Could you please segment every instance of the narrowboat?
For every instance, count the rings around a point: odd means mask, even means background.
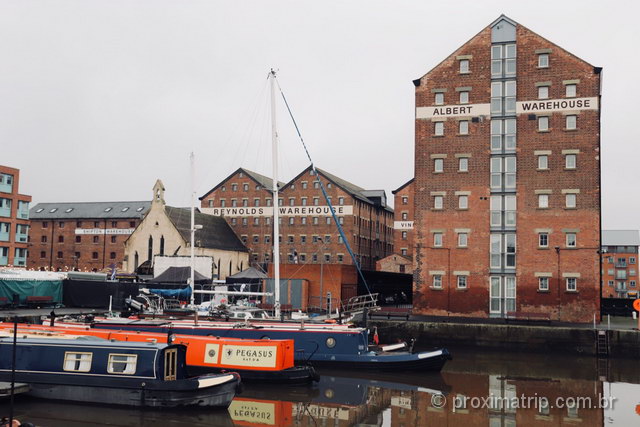
[[[244,324],[207,321],[154,320],[124,319],[113,318],[91,320],[91,326],[98,329],[113,329],[177,334],[250,339],[268,339],[273,340],[294,339],[296,360],[312,362],[316,366],[331,366],[348,369],[363,369],[401,371],[405,370],[428,371],[440,371],[446,362],[452,358],[447,348],[436,348],[432,350],[419,352],[407,351],[405,345],[395,351],[389,351],[393,346],[370,345],[369,330],[365,328],[334,324],[318,324],[266,322],[254,323],[245,322]],[[62,321],[57,325],[65,325]]]
[[[240,376],[236,373],[203,375],[195,377],[188,377],[186,367],[186,349],[184,345],[111,341],[93,337],[79,337],[73,340],[65,336],[58,338],[46,338],[21,335],[15,345],[16,356],[15,381],[30,384],[30,389],[27,394],[35,397],[67,401],[148,407],[183,407],[187,406],[228,407],[240,386]],[[0,338],[0,381],[10,381],[12,376],[12,360],[14,343],[12,338]]]
[[[66,327],[40,325],[18,324],[18,334],[55,334],[81,336],[91,336],[109,340],[136,342],[153,342],[165,343],[169,340],[174,344],[182,344],[186,346],[186,360],[189,375],[198,375],[214,372],[236,372],[240,374],[243,382],[262,382],[288,384],[308,383],[319,379],[314,367],[307,365],[294,365],[294,340],[268,340],[228,338],[135,331],[112,330],[91,328],[87,326]],[[14,324],[0,322],[0,330],[13,331]]]

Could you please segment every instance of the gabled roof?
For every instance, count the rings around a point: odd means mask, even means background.
[[[75,203],[71,202],[59,203],[38,203],[29,210],[30,220],[63,219],[114,219],[141,218],[150,209],[151,201],[121,201],[119,202],[79,202]]]
[[[504,20],[515,26],[524,28],[531,33],[539,37],[545,41],[572,56],[578,60],[593,67],[594,74],[599,74],[602,68],[593,66],[588,62],[579,57],[535,32],[531,30],[527,27],[510,18],[503,14],[501,14],[497,19],[487,26],[483,28],[476,34],[454,50],[451,54],[447,56],[434,67],[417,79],[413,80],[414,85],[418,87],[422,79],[436,69],[448,59],[452,56],[461,48],[470,42],[488,28],[491,28],[502,20]]]
[[[400,186],[400,187],[395,190],[392,191],[392,194],[396,194],[398,192],[402,190],[409,185],[414,182],[415,178],[412,178],[404,184]]]
[[[640,232],[637,230],[602,230],[602,246],[640,246]]]
[[[266,176],[249,170],[241,167],[236,170],[232,173],[210,190],[198,199],[201,200],[223,185],[234,176],[238,173],[242,172],[262,187],[266,191],[271,192],[273,184],[273,179]],[[278,187],[280,188],[286,184],[284,182],[278,181]]]
[[[202,225],[202,229],[196,231],[195,236],[195,247],[248,252],[247,248],[242,243],[236,235],[223,217],[203,214],[196,211],[195,216],[195,224]],[[189,209],[171,207],[165,205],[165,212],[182,237],[186,242],[190,242],[191,236],[191,219]]]

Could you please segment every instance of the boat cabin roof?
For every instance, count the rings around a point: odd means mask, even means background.
[[[74,346],[89,347],[105,347],[107,344],[109,348],[145,349],[161,350],[170,346],[164,343],[142,342],[108,340],[96,337],[81,336],[75,339],[54,337],[38,337],[18,335],[17,340],[18,345],[27,343],[31,344],[54,345],[58,346],[60,345],[74,347]],[[0,344],[13,344],[13,338],[4,337],[0,339]]]

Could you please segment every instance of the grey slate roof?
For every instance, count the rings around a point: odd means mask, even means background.
[[[273,179],[264,175],[257,173],[241,167],[236,170],[203,195],[198,198],[201,200],[203,199],[218,188],[225,184],[235,175],[239,172],[242,172],[252,179],[257,183],[262,186],[265,190],[270,192],[272,191]],[[280,188],[286,184],[280,181],[278,183],[278,188]]]
[[[640,246],[640,232],[637,230],[602,230],[602,246]]]
[[[29,210],[30,220],[62,219],[117,219],[140,218],[147,213],[152,202],[148,201],[121,201],[119,202],[90,202],[38,203]]]
[[[202,230],[197,230],[195,234],[195,247],[247,252],[249,251],[236,235],[223,217],[203,214],[196,211],[195,216],[195,223],[203,226]],[[185,241],[190,242],[191,217],[189,209],[178,208],[165,206],[165,212],[180,234]]]

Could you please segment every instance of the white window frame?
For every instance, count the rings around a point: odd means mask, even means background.
[[[577,115],[573,114],[570,114],[565,116],[565,129],[568,130],[576,130],[577,128]]]
[[[577,290],[577,278],[575,277],[566,277],[566,291],[569,292],[576,292]]]
[[[433,246],[436,247],[442,247],[443,245],[443,233],[439,232],[434,232],[433,235]]]
[[[545,209],[549,208],[549,194],[538,194],[538,208],[541,209]]]
[[[107,372],[111,374],[128,375],[132,375],[136,373],[138,355],[134,354],[127,354],[109,353],[108,359]],[[112,368],[114,363],[124,363],[126,364],[125,368],[122,372],[116,371]],[[113,358],[115,357],[124,357],[128,358],[124,361],[114,361]]]
[[[565,157],[565,169],[577,169],[577,155],[575,154],[566,154]]]
[[[549,277],[539,277],[538,280],[538,290],[541,291],[549,291]]]
[[[549,246],[549,233],[545,232],[542,232],[538,233],[538,247],[543,248],[548,248]],[[542,236],[546,236],[546,244],[543,244],[542,240]]]
[[[433,275],[432,286],[433,288],[438,289],[442,289],[442,275],[438,274],[434,274],[436,275]]]
[[[468,247],[468,233],[464,232],[460,232],[462,233],[458,233],[458,247]]]
[[[538,131],[544,132],[549,131],[549,116],[540,116],[538,117],[537,118],[537,127]]]
[[[434,158],[434,173],[443,173],[444,171],[444,159],[440,158],[436,158],[435,160]]]
[[[456,277],[456,285],[457,289],[468,289],[469,286],[468,281],[468,276],[466,275],[459,275],[457,276]]]
[[[550,64],[550,57],[549,53],[540,53],[542,54],[538,54],[538,68],[549,68]]]
[[[470,73],[470,60],[468,59],[460,59],[459,62],[459,73],[462,74],[466,74]]]
[[[458,209],[465,210],[469,209],[468,208],[468,195],[459,195],[458,198]]]
[[[565,87],[565,97],[569,98],[573,98],[577,96],[577,84],[566,84]]]
[[[93,353],[89,352],[72,352],[68,351],[64,353],[63,370],[69,372],[90,372],[91,370],[92,359]],[[74,368],[76,364],[79,365],[77,369]],[[85,356],[88,356],[88,360],[85,359]],[[76,356],[80,356],[79,360]]]
[[[539,86],[538,89],[538,99],[549,99],[549,86]]]
[[[468,135],[469,133],[469,121],[467,120],[461,120],[457,123],[459,123],[459,127],[458,131],[460,135]]]
[[[469,91],[460,91],[459,94],[459,103],[462,104],[468,104],[469,102]]]
[[[537,169],[540,170],[548,170],[549,168],[549,156],[547,155],[538,155],[537,162]]]
[[[565,241],[566,247],[570,247],[574,248],[577,247],[577,233],[568,232],[570,233],[566,233]]]
[[[434,96],[434,105],[444,105],[445,101],[444,96],[444,92],[436,92]]]
[[[443,209],[444,201],[444,196],[436,195],[438,196],[434,196],[434,200],[433,209],[437,210],[441,210]]]
[[[572,209],[577,207],[577,195],[574,193],[569,193],[565,195],[565,206],[566,208],[570,208]]]
[[[434,135],[437,136],[443,136],[444,134],[444,122],[440,121],[436,122],[434,122]]]
[[[467,157],[460,157],[458,163],[458,171],[461,172],[468,172],[469,160],[469,158]]]

